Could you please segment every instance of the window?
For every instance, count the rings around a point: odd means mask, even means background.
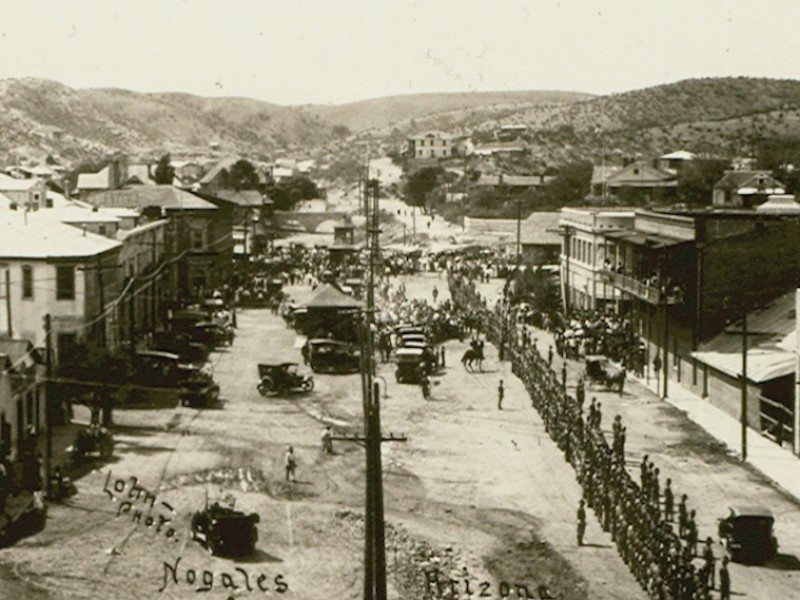
[[[52,198],[48,197],[45,200],[45,207],[48,208],[53,208],[53,202]]]
[[[71,265],[66,266],[58,266],[56,274],[56,300],[75,300],[75,267]]]
[[[99,225],[99,234],[104,236],[107,235],[106,225]]]
[[[22,268],[22,299],[31,299],[34,297],[33,278],[33,271],[32,267],[28,265],[24,265]]]
[[[78,343],[77,334],[73,333],[59,333],[57,336],[56,345],[57,357],[59,362],[63,362],[64,358],[74,351]]]
[[[205,239],[204,232],[200,229],[193,229],[191,232],[191,246],[193,250],[201,250],[205,249]]]

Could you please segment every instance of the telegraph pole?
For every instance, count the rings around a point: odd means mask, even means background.
[[[46,484],[48,487],[51,480],[52,471],[53,437],[52,431],[54,418],[52,414],[53,410],[52,386],[51,382],[52,378],[53,363],[52,350],[52,329],[51,316],[48,312],[44,318],[45,342],[45,350],[46,354],[45,359],[46,370],[45,389],[45,412],[46,434]]]
[[[741,421],[741,447],[742,461],[746,461],[747,457],[747,410],[748,406],[747,373],[747,355],[748,345],[747,338],[748,334],[747,327],[747,308],[744,308],[742,312],[742,367],[740,421]],[[782,428],[782,422],[778,425]]]
[[[333,440],[356,442],[363,446],[366,451],[365,528],[364,563],[364,579],[363,600],[387,600],[387,589],[381,447],[382,442],[405,442],[407,437],[392,435],[385,437],[381,434],[379,384],[374,381],[375,375],[374,345],[372,328],[374,320],[375,305],[374,290],[376,261],[378,257],[379,242],[378,181],[367,179],[364,186],[366,215],[367,239],[369,246],[369,270],[367,286],[367,307],[358,317],[358,325],[361,353],[360,369],[364,418],[364,436],[332,436]]]

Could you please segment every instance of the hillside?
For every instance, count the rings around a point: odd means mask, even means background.
[[[604,151],[609,159],[641,155],[647,157],[680,148],[702,153],[725,155],[746,153],[759,138],[780,135],[800,135],[800,81],[748,78],[715,78],[683,81],[625,93],[599,97],[579,93],[550,91],[425,94],[381,98],[341,105],[282,106],[248,98],[208,98],[178,93],[146,94],[116,89],[76,90],[53,81],[30,79],[0,81],[0,162],[11,162],[19,157],[41,160],[48,152],[69,161],[120,151],[151,157],[165,151],[183,155],[208,155],[210,141],[219,143],[221,153],[268,157],[287,150],[299,154],[325,147],[336,148],[334,155],[354,147],[344,140],[351,134],[398,142],[409,132],[430,129],[489,137],[492,130],[503,123],[526,123],[531,151],[530,165],[552,166],[579,159],[599,160]]]
[[[700,153],[727,155],[747,153],[758,139],[779,136],[800,136],[800,81],[745,78],[714,78],[684,81],[620,94],[605,96],[568,104],[533,107],[511,115],[506,119],[527,124],[530,132],[531,153],[547,164],[557,164],[576,159],[599,159],[605,149],[607,157],[640,155],[647,157],[681,148]],[[490,131],[501,123],[496,119],[489,119],[473,127],[477,131]]]
[[[117,89],[76,90],[53,81],[24,79],[0,81],[0,153],[34,157],[53,153],[69,160],[121,150],[137,154],[151,154],[168,151],[184,154],[207,153],[209,142],[218,142],[222,152],[266,156],[280,150],[306,149],[321,146],[338,138],[372,128],[387,128],[399,121],[431,116],[450,111],[488,110],[491,115],[498,105],[522,110],[543,102],[583,100],[588,95],[556,92],[531,92],[415,95],[391,97],[341,105],[282,106],[248,98],[209,98],[177,93],[146,94]]]

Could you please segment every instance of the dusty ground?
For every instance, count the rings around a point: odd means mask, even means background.
[[[337,443],[335,456],[322,455],[318,441],[325,422],[333,422],[339,433],[360,432],[360,377],[317,375],[313,394],[282,399],[261,399],[256,390],[256,363],[301,358],[292,333],[270,311],[246,311],[239,315],[239,334],[232,348],[214,355],[215,375],[222,385],[224,405],[218,409],[198,410],[180,407],[115,412],[117,447],[115,461],[89,472],[78,481],[79,493],[63,505],[51,505],[46,530],[0,552],[0,598],[195,598],[205,570],[212,575],[212,591],[200,595],[214,599],[265,597],[343,600],[361,598],[364,473],[364,453],[357,444]],[[390,598],[415,600],[427,597],[426,571],[438,566],[441,580],[455,578],[457,591],[477,597],[485,588],[496,599],[505,590],[546,584],[562,598],[633,599],[645,598],[593,518],[589,523],[587,548],[575,546],[575,512],[580,492],[573,473],[546,434],[520,383],[489,347],[484,374],[467,374],[457,361],[466,346],[456,341],[447,344],[448,367],[435,381],[432,400],[425,402],[417,386],[394,384],[392,364],[381,365],[379,371],[388,384],[382,406],[383,430],[408,434],[408,442],[383,445]],[[622,399],[603,396],[607,424],[618,409],[627,423],[631,469],[646,451],[696,505],[703,535],[711,531],[720,507],[732,499],[768,501],[779,515],[778,533],[784,558],[774,567],[733,567],[734,589],[753,598],[792,598],[798,525],[796,505],[719,451],[678,413],[653,399],[644,389],[630,388]],[[260,513],[258,554],[244,562],[212,557],[188,536],[190,513],[203,505],[206,496],[234,495],[237,507]],[[158,512],[172,521],[160,531],[134,523],[104,491],[105,484],[134,477],[175,510]],[[405,277],[408,294],[430,297],[431,288],[446,289],[443,276]],[[297,485],[284,483],[282,455],[288,443],[294,445],[299,461]],[[501,377],[507,382],[504,410],[496,409],[496,386]],[[296,300],[308,290],[294,289]]]

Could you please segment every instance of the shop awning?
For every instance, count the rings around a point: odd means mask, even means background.
[[[747,379],[752,382],[758,384],[789,375],[794,373],[797,358],[795,353],[774,349],[753,349],[747,352]],[[730,376],[737,378],[741,377],[742,371],[742,353],[705,352],[699,351],[692,353],[692,357],[705,364]]]

